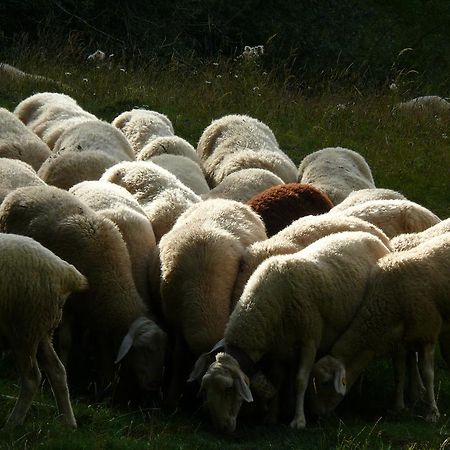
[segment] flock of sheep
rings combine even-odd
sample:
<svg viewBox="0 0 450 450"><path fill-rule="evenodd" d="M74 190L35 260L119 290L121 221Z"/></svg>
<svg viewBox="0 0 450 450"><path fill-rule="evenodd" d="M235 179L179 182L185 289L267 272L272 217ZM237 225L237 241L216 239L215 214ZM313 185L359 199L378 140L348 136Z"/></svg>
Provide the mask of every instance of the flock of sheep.
<svg viewBox="0 0 450 450"><path fill-rule="evenodd" d="M158 112L140 109L123 112L110 123L98 119L67 95L47 92L33 95L20 102L13 112L0 108L0 342L11 349L21 380L20 395L5 425L12 426L23 422L41 380L40 365L49 379L63 422L76 427L68 390L88 386L93 382L104 395L123 395L136 388L142 397L162 392L161 405L174 408L188 395L187 386L197 382L216 430L233 432L244 401L267 423L277 423L288 392L295 399L289 424L297 430L306 426L305 411L324 415L335 408L374 359L391 354L396 374L395 409L404 409L407 402L423 398L428 406L427 420L436 421L440 416L434 393L434 349L439 342L444 359L450 364L450 219L441 220L434 213L394 191L376 187L369 165L359 153L345 148L326 148L305 156L298 168L279 147L272 130L259 120L243 115L229 115L213 121L202 133L196 148L176 134L169 118Z"/></svg>

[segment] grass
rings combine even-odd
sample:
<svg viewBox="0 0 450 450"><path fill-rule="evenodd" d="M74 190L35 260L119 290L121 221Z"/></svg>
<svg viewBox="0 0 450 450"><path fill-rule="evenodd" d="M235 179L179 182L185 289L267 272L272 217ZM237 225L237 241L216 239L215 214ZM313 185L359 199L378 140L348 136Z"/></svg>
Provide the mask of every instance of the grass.
<svg viewBox="0 0 450 450"><path fill-rule="evenodd" d="M363 90L347 80L341 86L323 79L309 88L297 89L293 78L277 79L254 64L219 59L207 62L175 61L160 66L157 61L135 62L127 65L116 62L110 67L96 68L78 60L74 62L64 55L50 56L30 51L9 62L26 71L47 76L64 84L13 80L0 73L0 105L11 110L25 97L40 91L62 91L74 97L87 110L109 121L121 112L134 107L146 107L169 115L177 133L195 145L205 127L214 119L226 114L241 113L255 117L270 125L282 147L297 165L306 154L327 146L343 146L361 152L372 169L377 186L395 189L444 218L450 217L450 121L449 117L403 116L393 114L393 105L418 94L439 94L439 92L416 92L414 84L398 81L399 91L393 92L386 88ZM392 397L392 374L385 363L376 364L365 376L360 393L356 387L338 410L336 416L318 421L310 420L306 431L296 432L283 425L268 427L240 423L235 437L225 437L213 434L206 416L200 409L169 415L157 409L115 409L80 398L72 399L79 426L77 431L68 431L59 424L51 395L46 385L35 400L25 424L10 432L0 432L0 449L44 448L49 449L285 449L440 449L450 448L450 424L446 412L450 412L450 378L439 358L436 385L442 417L437 425L426 424L420 417L420 407L415 415L398 417L388 413ZM0 365L2 376L0 384L0 423L4 422L18 392L14 374L7 370L9 362L7 358Z"/></svg>

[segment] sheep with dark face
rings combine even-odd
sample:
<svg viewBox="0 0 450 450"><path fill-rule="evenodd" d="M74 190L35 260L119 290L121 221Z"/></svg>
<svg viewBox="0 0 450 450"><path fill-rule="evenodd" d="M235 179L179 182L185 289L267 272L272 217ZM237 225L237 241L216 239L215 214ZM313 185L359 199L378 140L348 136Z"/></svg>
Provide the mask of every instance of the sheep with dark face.
<svg viewBox="0 0 450 450"><path fill-rule="evenodd" d="M220 199L212 199L192 205L177 221L174 226L161 240L159 244L161 267L161 297L163 313L175 336L174 367L180 366L179 362L182 355L190 355L195 358L208 351L222 338L231 310L231 295L239 267L240 260L247 246L256 241L266 238L264 225L259 217L247 206L235 201ZM186 380L189 373L189 367L181 367L173 370L174 374L171 384L171 403L175 402L182 385Z"/></svg>
<svg viewBox="0 0 450 450"><path fill-rule="evenodd" d="M392 351L396 347L418 350L418 362L426 391L426 401L428 408L426 420L436 422L440 416L434 393L434 352L435 346L439 340L443 357L450 366L450 322L450 232L432 238L408 250L395 252L380 259L369 277L367 290L361 307L347 329L334 344L326 356L322 357L314 366L312 374L317 388L311 404L313 411L319 414L324 414L335 409L358 377L374 359ZM404 408L403 392L405 379L406 351L398 352L396 364L398 376L396 392L396 408Z"/></svg>
<svg viewBox="0 0 450 450"><path fill-rule="evenodd" d="M321 353L329 349L341 333L345 330L360 306L368 276L378 259L390 251L377 237L365 232L341 232L322 238L298 253L272 257L263 262L251 276L238 303L230 316L224 335L225 352L217 354L216 359L203 375L201 371L192 374L192 379L203 376L201 387L205 394L208 408L218 429L231 432L235 429L237 413L243 401L253 401L248 381L257 364L264 359L274 366L298 360L298 369L296 377L296 412L290 426L294 428L305 428L304 399L309 377L317 352Z"/></svg>

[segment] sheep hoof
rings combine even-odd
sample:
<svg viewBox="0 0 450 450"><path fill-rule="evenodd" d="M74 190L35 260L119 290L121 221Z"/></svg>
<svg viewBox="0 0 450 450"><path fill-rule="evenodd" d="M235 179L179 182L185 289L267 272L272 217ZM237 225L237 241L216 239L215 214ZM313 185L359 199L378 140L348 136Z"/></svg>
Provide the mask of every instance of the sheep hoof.
<svg viewBox="0 0 450 450"><path fill-rule="evenodd" d="M300 417L296 417L291 421L290 426L293 429L304 429L306 425L306 421L304 416L298 416Z"/></svg>

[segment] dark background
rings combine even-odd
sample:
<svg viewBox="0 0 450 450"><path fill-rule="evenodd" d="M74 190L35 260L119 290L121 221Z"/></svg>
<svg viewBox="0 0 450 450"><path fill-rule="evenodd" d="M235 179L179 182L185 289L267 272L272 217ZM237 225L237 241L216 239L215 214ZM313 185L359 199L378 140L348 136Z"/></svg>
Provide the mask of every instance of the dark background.
<svg viewBox="0 0 450 450"><path fill-rule="evenodd" d="M128 60L138 57L151 58L166 58L190 55L198 58L235 57L241 53L245 45L253 46L261 44L265 46L264 64L271 68L286 67L298 76L308 77L346 69L371 82L380 83L391 82L400 71L404 74L415 69L419 75L430 82L445 83L449 82L450 62L450 0L370 0L366 1L338 0L300 0L296 1L254 0L183 0L129 1L95 0L39 0L33 1L1 0L0 5L0 54L3 59L18 40L47 47L47 51L57 51L61 47L82 59L98 48ZM405 48L413 49L400 53Z"/></svg>

